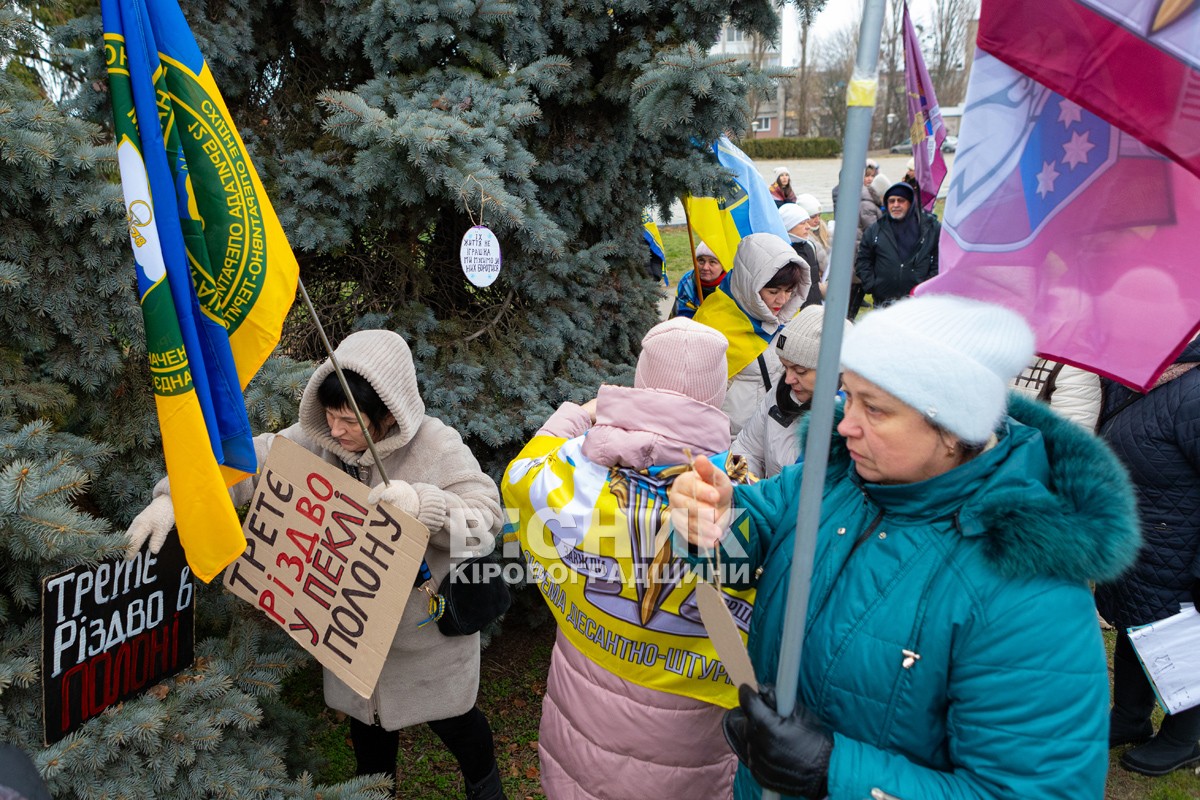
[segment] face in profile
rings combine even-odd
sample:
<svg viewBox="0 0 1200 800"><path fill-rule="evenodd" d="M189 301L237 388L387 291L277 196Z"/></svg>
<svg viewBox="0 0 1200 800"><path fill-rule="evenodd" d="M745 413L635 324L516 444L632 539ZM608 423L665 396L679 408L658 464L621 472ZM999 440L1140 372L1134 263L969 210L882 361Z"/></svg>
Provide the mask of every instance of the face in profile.
<svg viewBox="0 0 1200 800"><path fill-rule="evenodd" d="M799 365L780 356L779 360L785 369L784 376L784 382L790 389L794 400L802 405L811 401L815 387L816 379L816 370Z"/></svg>
<svg viewBox="0 0 1200 800"><path fill-rule="evenodd" d="M843 374L843 390L846 396L843 418L836 429L844 437L859 476L870 483L893 484L913 483L936 477L957 465L957 461L948 453L950 442L917 411L881 388L853 372L848 371Z"/></svg>

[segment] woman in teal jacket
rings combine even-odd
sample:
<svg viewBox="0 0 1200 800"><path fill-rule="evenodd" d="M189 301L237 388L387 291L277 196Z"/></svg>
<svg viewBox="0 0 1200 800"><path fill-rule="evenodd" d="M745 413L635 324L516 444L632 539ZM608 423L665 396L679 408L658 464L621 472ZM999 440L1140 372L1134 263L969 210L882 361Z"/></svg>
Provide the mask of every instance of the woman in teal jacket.
<svg viewBox="0 0 1200 800"><path fill-rule="evenodd" d="M762 693L741 687L741 707L725 717L726 735L742 762L734 789L738 800L759 797L759 783L787 795L837 800L954 798L1101 800L1107 767L1107 667L1087 581L1111 578L1131 563L1139 543L1134 502L1124 471L1102 443L1046 409L1014 397L1006 412L1006 385L1032 356L1032 335L1019 316L997 307L942 295L910 299L869 315L847 336L842 361L847 398L830 455L814 565L796 712L784 719L775 711L773 693L791 563L802 466L787 468L776 478L732 491L704 462L677 480L671 494L674 525L702 549L721 541L723 563L744 559L759 576L748 645ZM724 532L731 500L738 513L729 535Z"/></svg>

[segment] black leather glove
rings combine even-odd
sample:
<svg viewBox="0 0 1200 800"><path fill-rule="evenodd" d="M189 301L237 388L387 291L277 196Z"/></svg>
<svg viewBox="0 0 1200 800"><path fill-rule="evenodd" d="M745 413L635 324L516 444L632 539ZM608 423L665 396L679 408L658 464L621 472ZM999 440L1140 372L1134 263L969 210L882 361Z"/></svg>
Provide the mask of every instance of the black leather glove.
<svg viewBox="0 0 1200 800"><path fill-rule="evenodd" d="M833 743L832 733L816 716L799 703L790 717L784 718L777 713L773 686L765 685L757 693L744 684L739 687L739 707L726 712L723 723L726 740L760 785L780 793L820 800L828 795L827 778Z"/></svg>

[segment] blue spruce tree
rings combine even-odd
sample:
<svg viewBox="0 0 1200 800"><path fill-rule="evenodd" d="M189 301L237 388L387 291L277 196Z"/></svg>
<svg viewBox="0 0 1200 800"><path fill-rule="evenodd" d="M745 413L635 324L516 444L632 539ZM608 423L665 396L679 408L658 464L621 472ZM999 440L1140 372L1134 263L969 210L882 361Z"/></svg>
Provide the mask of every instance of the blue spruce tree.
<svg viewBox="0 0 1200 800"><path fill-rule="evenodd" d="M623 0L607 3L548 0L292 0L194 0L182 4L298 253L303 277L334 340L359 327L389 327L411 341L427 406L462 432L495 474L560 401L589 397L601 382L628 380L641 336L655 320L656 285L642 272L641 208L669 205L680 192L713 193L726 178L703 153L703 143L747 125L747 92L768 88L770 79L741 62L706 54L724 22L770 36L777 17L767 0ZM97 6L84 0L17 0L0 13L0 364L0 738L31 752L56 798L286 797L371 798L390 794L386 781L360 778L337 786L314 786L301 716L279 701L281 682L308 658L250 608L214 585L198 589L196 664L151 692L117 705L50 747L42 745L39 597L43 577L120 553L127 521L144 505L163 467L111 134ZM297 307L279 350L247 392L247 408L258 429L277 429L295 420L297 397L319 352L310 318ZM489 288L472 288L457 265L460 238L477 221L492 227L504 248L503 271Z"/></svg>

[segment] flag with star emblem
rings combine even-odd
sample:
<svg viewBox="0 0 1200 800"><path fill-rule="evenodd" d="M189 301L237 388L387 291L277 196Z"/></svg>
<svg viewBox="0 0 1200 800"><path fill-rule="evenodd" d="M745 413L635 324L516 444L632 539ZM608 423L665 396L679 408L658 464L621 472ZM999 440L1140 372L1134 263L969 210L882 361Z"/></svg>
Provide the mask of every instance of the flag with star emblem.
<svg viewBox="0 0 1200 800"><path fill-rule="evenodd" d="M1200 215L1200 182L1185 150L1200 150L1200 103L1191 122L1186 119L1187 92L1169 96L1157 73L1144 75L1140 62L1114 61L1112 53L1131 37L1157 43L1163 32L1187 28L1191 43L1200 43L1200 14L1179 13L1156 35L1150 14L1143 30L1132 31L1110 14L1108 39L1082 21L1108 7L1140 5L1112 0L1066 1L1074 13L1046 14L1043 0L1038 5L984 0L978 46L968 89L955 164L951 171L940 246L940 275L917 288L917 293L951 293L1003 304L1023 314L1036 331L1039 354L1108 376L1146 391L1200 328L1200 282L1194 276L1195 238L1189 227ZM1134 119L1102 100L1118 72L1143 75L1141 87L1119 98L1127 111L1153 95L1165 106L1161 115ZM1193 132L1187 142L1166 128L1176 124ZM1151 136L1144 130L1149 119L1159 126Z"/></svg>

